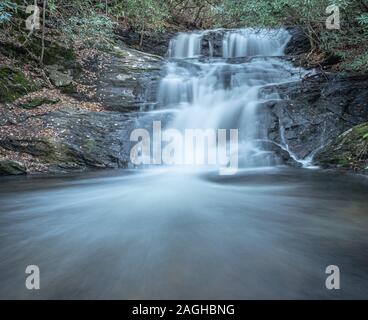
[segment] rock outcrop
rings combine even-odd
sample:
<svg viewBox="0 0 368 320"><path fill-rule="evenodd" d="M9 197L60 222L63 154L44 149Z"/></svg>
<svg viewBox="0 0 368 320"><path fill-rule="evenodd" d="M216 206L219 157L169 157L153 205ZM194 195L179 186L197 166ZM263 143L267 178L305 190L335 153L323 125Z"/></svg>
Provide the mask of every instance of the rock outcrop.
<svg viewBox="0 0 368 320"><path fill-rule="evenodd" d="M140 46L140 34L133 29L122 30L122 29L117 31L117 37L124 43L133 48L138 49L144 52L156 55L163 57L166 55L170 40L174 37L176 32L173 31L159 32L144 35L144 41L142 42L142 46Z"/></svg>
<svg viewBox="0 0 368 320"><path fill-rule="evenodd" d="M26 174L26 169L24 165L23 164L16 161L8 160L0 160L0 176L9 175L22 175Z"/></svg>
<svg viewBox="0 0 368 320"><path fill-rule="evenodd" d="M114 48L107 57L77 74L72 73L66 67L52 67L48 69L49 75L56 74L55 71L66 76L63 80L58 77L50 77L55 84L62 87L83 85L88 87L89 96L71 91L70 101L62 94L63 90L52 92L48 88L47 95L41 92L35 96L27 96L0 106L0 175L32 173L61 173L91 169L128 167L131 144L129 140L131 131L137 126L141 127L139 110L144 110L147 104L155 100L157 82L160 72L161 58L153 55L147 54L123 46Z"/></svg>
<svg viewBox="0 0 368 320"><path fill-rule="evenodd" d="M274 91L280 95L280 100L267 102L264 107L269 108L270 112L269 127L269 139L278 143L287 145L291 152L301 159L312 157L316 154L326 145L333 141L341 134L352 127L368 121L368 76L343 76L329 74L331 75L319 75L301 82L289 83L274 87L266 87L262 90L263 94L268 94Z"/></svg>
<svg viewBox="0 0 368 320"><path fill-rule="evenodd" d="M158 82L160 78L160 74L162 58L158 56L144 53L124 46L119 47L115 47L113 53L112 57L107 67L98 73L97 86L97 100L102 103L107 110L127 112L143 110L156 100L156 94Z"/></svg>
<svg viewBox="0 0 368 320"><path fill-rule="evenodd" d="M325 168L339 168L352 169L364 173L368 173L368 122L363 124L359 125L352 128L340 135L318 153L315 158L320 165Z"/></svg>

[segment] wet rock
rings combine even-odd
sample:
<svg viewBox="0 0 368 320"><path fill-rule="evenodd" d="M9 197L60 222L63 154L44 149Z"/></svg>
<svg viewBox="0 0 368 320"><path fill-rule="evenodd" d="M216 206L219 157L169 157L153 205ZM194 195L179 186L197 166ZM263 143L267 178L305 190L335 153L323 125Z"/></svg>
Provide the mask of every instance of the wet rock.
<svg viewBox="0 0 368 320"><path fill-rule="evenodd" d="M43 139L34 138L30 139L17 139L8 137L4 139L0 140L0 146L5 149L18 152L27 153L31 155L38 156L47 156L53 152L52 144L48 141Z"/></svg>
<svg viewBox="0 0 368 320"><path fill-rule="evenodd" d="M130 115L129 117L119 112L94 112L86 110L79 111L74 108L66 106L64 109L44 114L38 118L50 130L58 133L57 138L25 138L19 139L7 137L0 140L0 147L6 150L14 151L20 154L31 155L33 160L38 164L42 164L43 172L54 173L59 173L75 171L84 171L89 169L116 168L127 167L130 161L130 149L131 147L130 136L131 131L137 126L136 116ZM11 170L7 170L8 174L13 174Z"/></svg>
<svg viewBox="0 0 368 320"><path fill-rule="evenodd" d="M65 109L45 115L42 119L54 130L61 132L58 142L53 145L53 153L49 155L47 160L50 165L50 170L55 171L85 170L89 168L111 168L126 167L129 161L130 147L130 133L136 125L135 116L128 116L118 112L104 112L76 111L70 108Z"/></svg>
<svg viewBox="0 0 368 320"><path fill-rule="evenodd" d="M305 53L310 52L311 48L311 45L308 37L301 27L288 27L287 29L291 36L291 38L285 49L285 54L290 55L299 55Z"/></svg>
<svg viewBox="0 0 368 320"><path fill-rule="evenodd" d="M0 176L7 175L22 175L26 174L26 169L24 165L19 162L10 160L0 160Z"/></svg>
<svg viewBox="0 0 368 320"><path fill-rule="evenodd" d="M294 159L292 157L288 151L284 149L279 145L272 141L263 141L259 143L259 145L262 150L268 151L273 153L275 159L274 159L277 164L293 166L294 167L299 167L302 165L299 163Z"/></svg>
<svg viewBox="0 0 368 320"><path fill-rule="evenodd" d="M107 68L101 71L98 76L97 95L98 101L102 103L107 110L126 112L137 111L144 109L156 100L156 96L157 88L161 73L162 58L157 56L145 53L125 47L115 47L113 53L112 59Z"/></svg>
<svg viewBox="0 0 368 320"><path fill-rule="evenodd" d="M269 139L279 144L286 143L291 151L300 159L312 156L321 148L353 126L368 121L368 76L346 76L330 75L327 77L323 76L315 77L307 81L290 83L276 86L269 86L262 89L260 93L266 96L278 91L281 99L269 101L264 106L270 109L270 117L268 127L268 135Z"/></svg>
<svg viewBox="0 0 368 320"><path fill-rule="evenodd" d="M211 31L205 34L202 39L202 47L201 52L203 56L208 57L221 57L223 56L222 51L222 44L225 31L226 30L218 30L214 31Z"/></svg>
<svg viewBox="0 0 368 320"><path fill-rule="evenodd" d="M175 32L168 31L162 32L153 32L144 36L144 40L142 45L140 48L140 35L135 29L129 29L125 30L121 29L117 31L117 35L120 40L127 45L135 48L147 53L158 55L162 57L166 56L170 41L174 36Z"/></svg>
<svg viewBox="0 0 368 320"><path fill-rule="evenodd" d="M105 168L119 168L129 166L131 149L130 134L133 128L152 125L152 119L145 124L138 122L139 114L133 111L144 109L156 100L156 90L161 71L161 57L145 53L125 47L116 47L111 54L101 60L96 67L93 78L86 86L96 88L96 95L92 95L91 102L98 102L106 111L101 112L101 108L95 109L81 109L74 103L62 107L58 106L57 110L45 109L45 113L35 111L31 114L18 108L31 109L52 101L45 100L41 97L17 100L16 104L0 109L0 124L5 126L16 125L16 135L6 133L11 127L5 129L0 140L0 146L4 154L15 152L19 158L23 159L29 173L38 172L58 173ZM72 70L63 65L56 64L46 67L55 84L62 85L61 91L70 90L74 91L74 82L70 83L74 75ZM14 171L6 170L10 175Z"/></svg>

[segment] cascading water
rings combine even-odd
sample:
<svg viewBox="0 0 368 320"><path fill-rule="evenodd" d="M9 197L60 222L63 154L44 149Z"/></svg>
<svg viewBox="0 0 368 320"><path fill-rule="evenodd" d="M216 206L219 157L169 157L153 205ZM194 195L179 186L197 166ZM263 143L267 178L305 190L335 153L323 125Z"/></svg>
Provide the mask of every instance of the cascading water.
<svg viewBox="0 0 368 320"><path fill-rule="evenodd" d="M284 49L290 38L289 33L283 30L261 30L245 29L226 33L223 42L223 58L231 58L249 56L279 56L283 55Z"/></svg>
<svg viewBox="0 0 368 320"><path fill-rule="evenodd" d="M291 81L300 78L300 72L288 62L281 58L290 36L286 30L261 30L246 29L229 31L223 35L222 50L222 58L212 58L213 48L210 41L210 57L204 60L201 56L201 44L203 36L210 32L180 34L171 41L168 54L169 58L165 70L165 75L160 82L158 96L158 104L161 109L176 109L175 117L169 126L180 130L193 129L239 129L239 165L244 167L265 166L280 164L280 160L267 139L267 111L260 105L269 99L278 99L277 94L260 97L260 88L267 85Z"/></svg>
<svg viewBox="0 0 368 320"><path fill-rule="evenodd" d="M170 42L169 49L169 56L175 58L193 58L199 56L201 51L201 44L202 34L197 33L189 34L182 33L177 36L175 40Z"/></svg>

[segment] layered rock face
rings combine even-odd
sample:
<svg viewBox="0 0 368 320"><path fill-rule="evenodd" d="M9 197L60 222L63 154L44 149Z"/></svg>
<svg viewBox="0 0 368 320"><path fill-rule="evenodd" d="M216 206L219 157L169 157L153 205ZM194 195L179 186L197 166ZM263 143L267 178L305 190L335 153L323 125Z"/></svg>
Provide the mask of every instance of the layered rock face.
<svg viewBox="0 0 368 320"><path fill-rule="evenodd" d="M288 145L290 150L300 159L315 158L317 165L320 158L315 156L327 145L335 140L341 134L352 127L368 121L368 76L342 76L330 74L326 75L320 74L314 77L308 78L301 82L290 83L275 87L270 86L263 89L265 93L277 91L280 96L280 100L267 102L264 107L270 109L269 130L269 138L274 141ZM328 163L325 158L323 164Z"/></svg>
<svg viewBox="0 0 368 320"><path fill-rule="evenodd" d="M128 167L130 148L130 133L138 124L139 111L149 107L150 103L155 100L156 86L155 82L159 77L161 58L121 46L116 48L105 57L89 63L82 72L73 77L68 97L60 91L46 89L0 106L1 125L0 130L0 175L12 175L30 173L62 173L90 169ZM86 88L79 93L75 89L78 85ZM64 71L71 77L73 72Z"/></svg>
<svg viewBox="0 0 368 320"><path fill-rule="evenodd" d="M146 107L155 102L156 96L157 86L160 76L161 63L162 59L158 56L149 54L122 46L114 48L113 55L106 68L98 74L97 85L97 100L102 103L105 109L114 111L127 112L144 110Z"/></svg>

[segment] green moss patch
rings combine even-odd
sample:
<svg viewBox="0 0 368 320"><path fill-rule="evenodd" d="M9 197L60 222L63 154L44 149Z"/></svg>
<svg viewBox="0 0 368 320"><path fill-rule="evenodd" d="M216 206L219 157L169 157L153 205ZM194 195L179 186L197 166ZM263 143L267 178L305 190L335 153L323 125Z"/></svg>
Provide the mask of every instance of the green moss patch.
<svg viewBox="0 0 368 320"><path fill-rule="evenodd" d="M0 67L0 102L4 103L7 102L11 102L24 95L35 90L36 86L30 81L19 71L12 69L8 67Z"/></svg>
<svg viewBox="0 0 368 320"><path fill-rule="evenodd" d="M10 160L0 160L0 176L7 175L21 175L26 174L26 169L24 165L18 162Z"/></svg>
<svg viewBox="0 0 368 320"><path fill-rule="evenodd" d="M77 89L74 84L70 83L72 84L70 84L66 86L61 87L60 90L62 93L67 94L73 94L78 93Z"/></svg>
<svg viewBox="0 0 368 320"><path fill-rule="evenodd" d="M318 155L317 160L326 166L334 166L346 168L350 168L356 170L365 170L368 166L368 123L364 123L353 128L337 138L336 140L329 145Z"/></svg>
<svg viewBox="0 0 368 320"><path fill-rule="evenodd" d="M354 132L364 139L366 139L368 136L368 123L367 123L360 125L354 128Z"/></svg>
<svg viewBox="0 0 368 320"><path fill-rule="evenodd" d="M93 152L96 148L97 144L95 140L93 139L87 139L83 145L83 148L88 152Z"/></svg>
<svg viewBox="0 0 368 320"><path fill-rule="evenodd" d="M40 57L42 49L41 40L37 38L32 38L26 42L24 46L18 46L12 43L1 43L0 50L1 53L6 56L13 59L21 59L28 62L30 57L29 53L33 54L34 57ZM44 60L44 64L49 65L65 62L75 61L76 57L74 52L72 49L64 47L56 43L46 41L45 45ZM24 43L25 39L21 37L19 40L20 43Z"/></svg>

